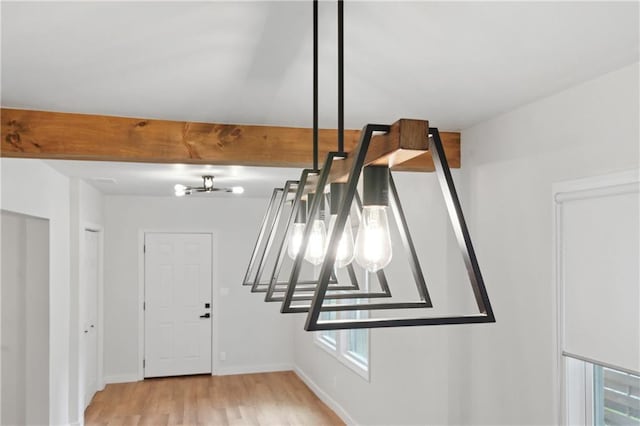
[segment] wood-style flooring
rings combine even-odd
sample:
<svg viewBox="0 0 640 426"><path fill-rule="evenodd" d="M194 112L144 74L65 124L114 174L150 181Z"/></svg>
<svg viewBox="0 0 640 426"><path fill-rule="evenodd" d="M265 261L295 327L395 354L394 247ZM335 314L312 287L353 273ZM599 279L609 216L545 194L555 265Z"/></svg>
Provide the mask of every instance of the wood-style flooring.
<svg viewBox="0 0 640 426"><path fill-rule="evenodd" d="M152 379L130 383L107 385L105 389L95 395L85 414L85 425L92 425L268 425L344 425L340 418L311 392L293 371L283 372L222 376L192 376Z"/></svg>

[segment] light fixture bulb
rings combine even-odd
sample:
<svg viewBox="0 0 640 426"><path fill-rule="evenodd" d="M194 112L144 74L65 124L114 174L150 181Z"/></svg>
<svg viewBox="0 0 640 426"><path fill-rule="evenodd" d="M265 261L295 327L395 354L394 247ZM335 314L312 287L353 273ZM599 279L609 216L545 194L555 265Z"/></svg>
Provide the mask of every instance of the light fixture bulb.
<svg viewBox="0 0 640 426"><path fill-rule="evenodd" d="M244 188L241 186L235 186L231 188L232 190L231 192L235 194L240 194L244 193Z"/></svg>
<svg viewBox="0 0 640 426"><path fill-rule="evenodd" d="M177 184L174 186L175 196L180 197L185 196L187 187L183 185L179 184Z"/></svg>
<svg viewBox="0 0 640 426"><path fill-rule="evenodd" d="M383 268L389 264L392 258L392 247L386 206L374 206L364 206L362 212L362 217L356 238L355 259L358 264L370 272L375 272Z"/></svg>
<svg viewBox="0 0 640 426"><path fill-rule="evenodd" d="M353 230L352 232L350 217L348 216L346 220L345 226L337 248L334 266L337 268L341 268L348 265L353 261L355 253L354 250L354 243ZM331 235L333 231L337 217L337 215L330 215L329 231L329 235Z"/></svg>
<svg viewBox="0 0 640 426"><path fill-rule="evenodd" d="M320 219L315 219L311 224L312 227L307 246L307 249L304 258L310 263L314 265L320 265L324 260L326 249L326 236L327 238L326 227L324 221Z"/></svg>
<svg viewBox="0 0 640 426"><path fill-rule="evenodd" d="M293 260L295 260L300 250L302 242L305 227L305 223L294 223L291 233L287 248L287 253L289 257Z"/></svg>
<svg viewBox="0 0 640 426"><path fill-rule="evenodd" d="M214 185L213 180L213 176L203 176L203 181L205 190L212 190Z"/></svg>

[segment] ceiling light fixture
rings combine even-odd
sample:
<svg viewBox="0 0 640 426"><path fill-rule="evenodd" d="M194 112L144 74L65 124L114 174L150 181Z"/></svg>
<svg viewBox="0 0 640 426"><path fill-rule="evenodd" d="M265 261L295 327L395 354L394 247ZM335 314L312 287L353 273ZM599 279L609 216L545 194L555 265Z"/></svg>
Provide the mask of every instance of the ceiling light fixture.
<svg viewBox="0 0 640 426"><path fill-rule="evenodd" d="M480 323L496 322L473 247L437 128L428 128L425 132L427 143L426 147L417 151L430 152L433 159L438 179L452 227L458 243L479 313L464 315L416 316L406 316L400 315L385 317L379 315L351 320L340 319L336 320L320 318L321 312L334 308L335 304L326 305L327 293L326 276L333 270L336 252L339 244L339 235L344 228L349 211L347 207L353 202L360 177L375 160L370 160L369 154L372 150L372 136L375 131L390 134L398 130L398 126L376 125L369 124L363 128L360 142L353 156L345 191L332 233L329 238L326 258L321 267L318 286L317 284L305 324L305 330L324 330L437 325ZM382 309L404 309L423 308L429 309L433 307L428 292L420 293L423 304L405 304L365 302L354 306L341 307L345 311L374 311ZM392 177L389 172L389 190L393 200L394 214L403 228L406 224ZM416 257L412 263L412 272L415 278L422 273ZM400 236L404 243L411 242L411 237L407 232ZM319 181L327 180L331 170L325 169ZM286 296L283 306L288 302Z"/></svg>
<svg viewBox="0 0 640 426"><path fill-rule="evenodd" d="M494 316L453 182L437 128L430 128L426 120L400 120L391 126L370 124L363 128L359 144L353 153L344 153L343 0L338 1L338 152L329 153L322 169L318 170L317 57L318 1L314 0L314 142L313 169L305 169L298 181L290 214L266 293L265 301L282 301L281 313L308 312L305 331L495 322ZM426 153L431 155L452 226L459 245L479 312L470 315L413 316L414 309L433 309L433 305L390 171L392 166ZM392 211L419 297L417 301L379 302L370 299L392 296L383 270L392 259L393 252L388 210ZM377 276L382 292L361 292L357 282L352 280L353 290L338 292L337 271L344 266L349 272L350 278L354 277L354 264ZM288 283L283 284L278 278L288 244L292 244L290 257L295 257ZM325 193L329 187L330 213L329 234L323 234ZM350 223L350 215L355 205L360 226L354 243ZM310 281L301 280L305 260L315 265L314 279ZM369 312L378 310L401 310L396 316L358 315L363 311ZM321 312L343 311L355 313L346 317L335 316L321 319ZM306 197L306 223L296 219ZM364 202L362 206L356 190L362 175Z"/></svg>
<svg viewBox="0 0 640 426"><path fill-rule="evenodd" d="M310 204L317 199L321 205L328 204L334 215L340 199L334 201L324 190L309 194L309 188L315 186L314 179L319 176L318 163L318 42L317 34L318 26L317 0L314 4L314 66L313 89L314 96L313 109L313 168L303 170L300 179L296 181L287 181L283 190L284 196L277 197L275 191L270 201L242 285L251 285L253 292L262 292L266 289L265 302L281 302L285 299L282 293L290 287L289 279L283 281L280 276L287 259L291 259L297 264L311 265L315 268L323 262L326 249L326 218L319 207L313 214L307 214ZM330 294L327 298L369 297L373 298L390 296L384 272L380 270L376 277L381 291L366 291L360 286L356 272L351 264L353 249L353 237L351 231L345 245L345 255L341 266L345 268L346 276L338 283L336 270L331 275L329 283ZM310 302L317 283L317 270L307 272L306 279L297 281L292 300ZM271 255L271 248L278 248L270 279L263 281L262 274ZM307 227L309 228L311 244L305 244L305 249L301 250L301 240ZM288 222L280 221L287 207L290 209ZM339 151L343 152L343 131L338 139ZM281 235L280 239L274 238L275 235ZM322 194L319 198L314 194ZM343 97L341 92L338 97Z"/></svg>
<svg viewBox="0 0 640 426"><path fill-rule="evenodd" d="M214 187L214 176L206 175L202 177L203 181L203 185L199 187L186 186L181 184L175 184L174 189L175 196L180 197L187 195L192 195L193 193L206 192L215 192L220 191L237 194L241 194L244 193L244 188L241 186L236 186L229 188L218 188Z"/></svg>
<svg viewBox="0 0 640 426"><path fill-rule="evenodd" d="M318 130L317 108L318 104L318 80L317 76L318 62L318 2L314 0L314 76L313 80L314 132L313 154L314 168L303 170L293 202L293 210L290 216L273 271L272 278L264 301L283 301L281 313L308 312L313 295L308 292L314 291L317 286L318 267L323 262L326 255L326 239L322 233L325 226L323 210L325 204L329 204L331 213L329 224L330 229L342 197L342 184L336 182L328 186L320 182L324 173L317 168L318 148L317 140ZM392 297L384 271L380 269L369 278L364 270L359 275L353 263L353 232L345 229L342 235L338 259L331 274L327 299L349 299L349 305L323 307L322 310L341 310L361 300ZM284 288L285 294L274 296L279 284L283 282L279 278L284 261L283 248L292 240L285 237L295 229L294 211L306 204L307 209L307 218L309 222L303 229L301 246L292 266L290 277ZM330 153L323 166L323 170L330 168L332 163L347 158L344 148L344 99L342 47L340 42L338 48L338 112L338 151ZM338 3L338 19L340 23L338 31L338 39L342 41L342 3ZM371 284L378 282L380 291L371 290L368 285L360 287L359 279ZM356 194L356 204L354 211L360 220L362 207ZM311 276L316 277L311 286L307 285L308 281L299 280L301 276ZM320 246L319 239L325 239L325 243ZM315 267L310 271L307 264L311 264ZM343 271L349 276L346 281ZM338 279L339 275L343 275L342 281ZM293 301L299 302L292 306Z"/></svg>

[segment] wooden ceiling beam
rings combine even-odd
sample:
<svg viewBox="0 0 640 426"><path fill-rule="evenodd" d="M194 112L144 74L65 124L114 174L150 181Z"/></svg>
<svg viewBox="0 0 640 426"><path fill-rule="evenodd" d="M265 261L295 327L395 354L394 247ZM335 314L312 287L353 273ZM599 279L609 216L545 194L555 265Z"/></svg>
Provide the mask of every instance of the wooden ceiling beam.
<svg viewBox="0 0 640 426"><path fill-rule="evenodd" d="M51 112L1 108L1 137L0 154L4 157L79 160L227 165L304 168L312 165L312 130L308 128L202 123ZM428 172L435 169L429 152L421 152L388 159L396 162L392 170ZM460 167L460 133L441 132L444 148L451 168ZM337 131L332 129L321 129L319 133L319 157L322 161L328 152L336 150ZM388 135L378 135L375 143L384 152L386 146L400 148L407 147L409 142L392 133ZM345 130L345 152L351 152L356 147L361 130ZM405 126L421 122L426 123L419 120L406 120Z"/></svg>

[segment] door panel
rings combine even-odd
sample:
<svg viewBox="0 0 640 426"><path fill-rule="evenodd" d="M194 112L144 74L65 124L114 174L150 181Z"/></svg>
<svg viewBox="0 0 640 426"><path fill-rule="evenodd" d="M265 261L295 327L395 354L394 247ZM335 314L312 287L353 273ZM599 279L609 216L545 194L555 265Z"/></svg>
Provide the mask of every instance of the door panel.
<svg viewBox="0 0 640 426"><path fill-rule="evenodd" d="M211 304L211 281L212 269L211 234L146 233L145 241L145 377L156 377L207 373L211 373L211 340L212 318L200 318L207 313L211 314L211 308L205 308L205 304Z"/></svg>

